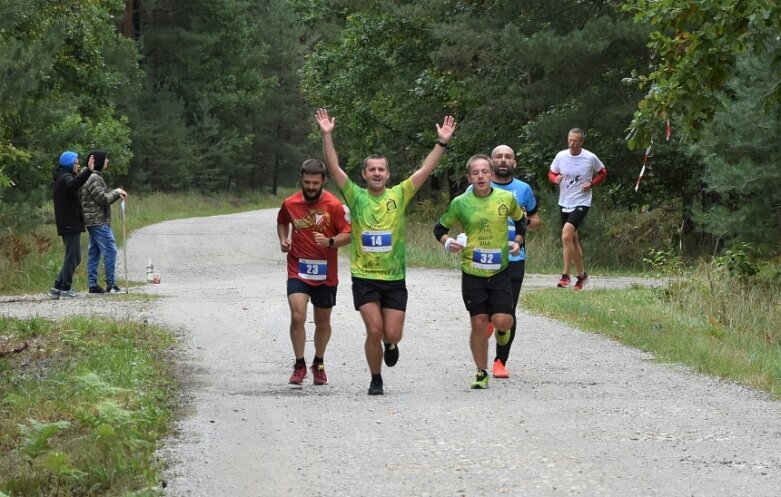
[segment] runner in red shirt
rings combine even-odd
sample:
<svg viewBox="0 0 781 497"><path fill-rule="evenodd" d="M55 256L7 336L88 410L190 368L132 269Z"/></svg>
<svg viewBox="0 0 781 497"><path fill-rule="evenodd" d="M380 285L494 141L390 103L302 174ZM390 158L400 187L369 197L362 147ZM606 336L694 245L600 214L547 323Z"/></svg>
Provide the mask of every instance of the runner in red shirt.
<svg viewBox="0 0 781 497"><path fill-rule="evenodd" d="M314 385L325 385L327 381L323 360L324 354L331 335L331 311L336 302L338 279L338 247L349 244L351 227L345 208L335 196L323 189L326 183L324 163L315 159L308 159L301 167L301 191L294 194L284 200L277 217L277 229L281 251L287 254L287 293L291 314L290 335L296 360L289 384L301 384L308 374L304 354L306 338L305 324L307 313L307 306L310 298L314 309L315 332L314 336L315 356L311 367Z"/></svg>

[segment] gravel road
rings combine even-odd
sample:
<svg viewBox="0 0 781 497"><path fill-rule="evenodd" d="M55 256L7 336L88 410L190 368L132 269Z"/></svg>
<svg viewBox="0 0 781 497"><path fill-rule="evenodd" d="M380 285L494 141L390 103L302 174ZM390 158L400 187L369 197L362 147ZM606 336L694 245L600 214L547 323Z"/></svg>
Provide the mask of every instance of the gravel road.
<svg viewBox="0 0 781 497"><path fill-rule="evenodd" d="M23 316L87 311L147 320L180 331L183 343L182 368L186 409L175 433L159 453L168 463L165 494L172 497L361 496L717 496L778 497L781 493L781 404L760 393L697 374L681 366L657 364L649 355L543 317L519 312L519 331L508 366L512 378L492 381L487 391L469 390L474 371L468 344L468 317L461 300L459 274L455 271L409 269L407 279L410 299L399 365L384 369L385 396L368 397L369 375L363 352L363 327L359 314L353 310L347 260L341 264L341 285L332 319L334 333L325 358L330 384L314 387L309 377L302 388L286 384L293 365L288 331L289 312L285 296L285 262L276 240L274 209L241 214L166 222L137 231L127 243L131 280L143 281L147 257L152 257L163 283L135 289L161 297L150 302L112 302L104 297L90 298L81 306L36 297L0 299L0 314ZM593 277L590 287L626 285L631 279ZM524 288L551 285L557 277L529 275ZM311 361L313 324L308 323L307 361Z"/></svg>

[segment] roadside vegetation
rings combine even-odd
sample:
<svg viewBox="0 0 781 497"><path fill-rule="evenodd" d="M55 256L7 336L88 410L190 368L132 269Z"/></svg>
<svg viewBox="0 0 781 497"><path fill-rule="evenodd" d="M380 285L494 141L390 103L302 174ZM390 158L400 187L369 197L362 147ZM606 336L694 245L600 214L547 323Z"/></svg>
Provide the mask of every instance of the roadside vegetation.
<svg viewBox="0 0 781 497"><path fill-rule="evenodd" d="M583 330L603 335L653 354L657 361L684 364L699 372L767 392L777 399L781 399L781 288L781 271L777 265L763 268L761 272L748 279L727 269L716 261L702 262L668 279L668 284L652 288L641 286L617 290L592 289L578 293L556 288L540 290L523 290L520 308L569 323Z"/></svg>
<svg viewBox="0 0 781 497"><path fill-rule="evenodd" d="M112 321L82 317L60 320L31 319L19 320L0 316L0 497L77 496L146 496L159 495L162 469L154 454L162 437L169 433L177 394L172 360L176 340L171 332L136 322ZM144 226L171 219L225 214L278 206L282 196L291 193L293 189L281 189L278 197L270 194L257 194L244 196L185 194L153 194L129 197L127 204L126 233ZM45 293L61 263L62 245L53 224L44 224L13 238L11 248L0 255L0 294ZM119 245L124 244L118 204L114 209L114 230ZM85 271L82 263L73 286L78 289L85 288ZM124 300L134 296L117 295ZM82 239L86 253L86 234Z"/></svg>
<svg viewBox="0 0 781 497"><path fill-rule="evenodd" d="M37 318L22 320L0 317L1 346L4 351L26 345L27 350L0 359L0 495L15 497L106 495L151 496L160 484L160 465L154 455L161 437L169 432L176 392L171 357L174 340L168 331L134 322L117 322L81 317L53 321Z"/></svg>

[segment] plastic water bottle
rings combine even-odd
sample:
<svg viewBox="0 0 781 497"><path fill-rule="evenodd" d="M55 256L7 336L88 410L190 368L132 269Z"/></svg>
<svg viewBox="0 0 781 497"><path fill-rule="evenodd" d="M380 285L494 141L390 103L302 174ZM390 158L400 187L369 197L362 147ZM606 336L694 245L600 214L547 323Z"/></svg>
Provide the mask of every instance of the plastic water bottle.
<svg viewBox="0 0 781 497"><path fill-rule="evenodd" d="M151 257L150 259L149 257L147 268L146 266L146 279L147 283L152 283L153 281L154 268Z"/></svg>

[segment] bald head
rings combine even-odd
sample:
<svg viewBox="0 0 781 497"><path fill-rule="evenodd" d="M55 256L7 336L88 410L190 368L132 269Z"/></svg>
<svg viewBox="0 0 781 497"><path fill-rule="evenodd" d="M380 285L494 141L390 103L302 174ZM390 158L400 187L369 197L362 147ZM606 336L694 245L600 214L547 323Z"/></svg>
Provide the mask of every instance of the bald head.
<svg viewBox="0 0 781 497"><path fill-rule="evenodd" d="M516 165L515 155L513 149L506 145L499 145L493 149L491 156L494 179L501 183L509 182L512 179L514 170Z"/></svg>

